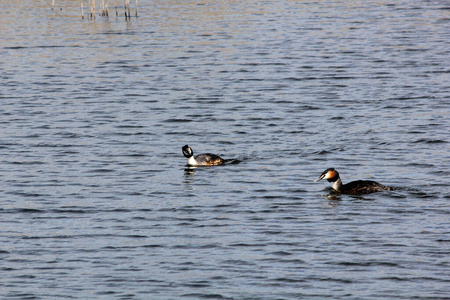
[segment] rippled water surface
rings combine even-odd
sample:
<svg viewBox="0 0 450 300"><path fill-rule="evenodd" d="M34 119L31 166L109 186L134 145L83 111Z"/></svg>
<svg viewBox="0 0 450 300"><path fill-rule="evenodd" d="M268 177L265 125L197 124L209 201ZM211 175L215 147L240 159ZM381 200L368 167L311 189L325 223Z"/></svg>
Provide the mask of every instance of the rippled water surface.
<svg viewBox="0 0 450 300"><path fill-rule="evenodd" d="M450 58L450 2L442 1L139 1L137 19L133 0L129 21L124 20L123 1L109 1L110 17L88 18L84 4L85 19L81 18L80 1L52 1L9 1L1 2L0 36L2 53L0 63L0 297L4 299L94 298L117 299L324 299L441 299L450 297L450 157L449 150ZM328 181L312 182L329 166L338 169L344 182L359 179L375 180L397 189L363 196L332 195ZM230 160L221 167L188 169L180 148L188 143L197 154L209 151Z"/></svg>

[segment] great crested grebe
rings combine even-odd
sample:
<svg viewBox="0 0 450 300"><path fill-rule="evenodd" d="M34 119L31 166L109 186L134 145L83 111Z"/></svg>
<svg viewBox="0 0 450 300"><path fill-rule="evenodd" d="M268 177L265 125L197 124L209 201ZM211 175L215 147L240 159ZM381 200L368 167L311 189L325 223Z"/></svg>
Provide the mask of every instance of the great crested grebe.
<svg viewBox="0 0 450 300"><path fill-rule="evenodd" d="M194 154L192 149L187 145L186 144L183 148L182 146L182 152L187 159L188 157L188 161L187 164L191 166L208 166L219 165L224 164L225 160L220 157L214 154L209 153L201 154L198 155L194 157Z"/></svg>
<svg viewBox="0 0 450 300"><path fill-rule="evenodd" d="M338 172L333 168L329 168L322 173L318 179L313 182L316 182L325 179L333 183L333 189L339 193L346 194L366 194L380 191L385 190L393 190L393 188L385 186L374 181L366 180L361 180L350 182L344 185L341 180Z"/></svg>

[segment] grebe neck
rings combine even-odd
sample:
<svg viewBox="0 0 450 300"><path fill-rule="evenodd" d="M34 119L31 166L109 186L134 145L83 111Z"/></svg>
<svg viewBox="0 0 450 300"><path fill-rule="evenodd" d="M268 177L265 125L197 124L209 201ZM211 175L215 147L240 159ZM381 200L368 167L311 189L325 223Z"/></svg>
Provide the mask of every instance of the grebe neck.
<svg viewBox="0 0 450 300"><path fill-rule="evenodd" d="M333 189L337 191L337 192L341 192L343 184L340 178L338 178L333 184Z"/></svg>

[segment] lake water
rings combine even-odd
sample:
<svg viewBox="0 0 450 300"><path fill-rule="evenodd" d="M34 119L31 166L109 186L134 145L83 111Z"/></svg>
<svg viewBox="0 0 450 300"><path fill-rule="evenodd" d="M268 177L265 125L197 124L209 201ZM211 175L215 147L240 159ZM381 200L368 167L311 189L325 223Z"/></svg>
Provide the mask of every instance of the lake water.
<svg viewBox="0 0 450 300"><path fill-rule="evenodd" d="M110 18L97 15L94 21L81 16L80 1L56 1L52 11L51 1L1 1L0 124L0 299L202 299L442 299L450 297L450 134L450 1L139 1L137 19L133 0L130 20L124 18L123 1L109 1ZM328 181L312 182L329 166L339 170L344 183L358 179L376 180L397 190L361 196L331 195ZM230 161L221 167L188 169L180 148L188 143L197 154L210 151Z"/></svg>

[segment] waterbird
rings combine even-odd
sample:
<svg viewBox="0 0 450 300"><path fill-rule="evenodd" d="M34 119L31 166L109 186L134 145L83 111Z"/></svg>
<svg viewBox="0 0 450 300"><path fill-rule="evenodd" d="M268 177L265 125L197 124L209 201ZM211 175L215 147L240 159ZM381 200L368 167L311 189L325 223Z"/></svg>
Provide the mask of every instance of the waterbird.
<svg viewBox="0 0 450 300"><path fill-rule="evenodd" d="M392 187L385 186L377 182L369 180L359 180L350 182L346 184L343 184L339 174L334 168L328 168L319 176L320 177L313 182L316 182L325 179L333 183L333 188L336 192L344 194L355 194L353 195L361 194L365 194L382 191L383 190L393 190Z"/></svg>
<svg viewBox="0 0 450 300"><path fill-rule="evenodd" d="M200 154L194 157L194 153L192 149L192 148L187 145L186 145L182 147L182 152L184 156L188 159L187 164L191 166L209 166L225 164L223 163L226 161L219 156L214 154L208 153Z"/></svg>

